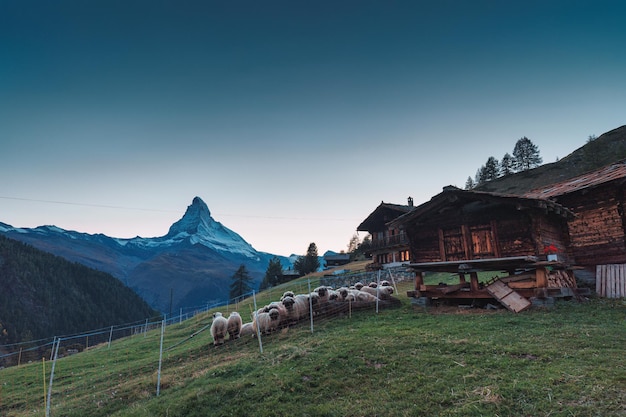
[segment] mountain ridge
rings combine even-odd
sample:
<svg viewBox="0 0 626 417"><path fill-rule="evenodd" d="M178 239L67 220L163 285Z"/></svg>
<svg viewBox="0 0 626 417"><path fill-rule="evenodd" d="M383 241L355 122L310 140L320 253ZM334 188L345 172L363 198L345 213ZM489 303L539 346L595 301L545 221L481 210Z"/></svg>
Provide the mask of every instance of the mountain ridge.
<svg viewBox="0 0 626 417"><path fill-rule="evenodd" d="M55 226L39 226L35 228L18 228L0 222L0 234L29 244L39 249L98 270L110 273L134 290L154 308L163 312L210 303L223 303L228 301L230 278L241 264L246 265L255 286L260 282L269 262L275 255L257 251L238 234L213 219L205 202L196 196L181 218L170 227L167 235L151 238L122 238L110 237L103 234L90 234L74 231L68 231ZM291 266L291 261L285 257L277 256L285 267Z"/></svg>

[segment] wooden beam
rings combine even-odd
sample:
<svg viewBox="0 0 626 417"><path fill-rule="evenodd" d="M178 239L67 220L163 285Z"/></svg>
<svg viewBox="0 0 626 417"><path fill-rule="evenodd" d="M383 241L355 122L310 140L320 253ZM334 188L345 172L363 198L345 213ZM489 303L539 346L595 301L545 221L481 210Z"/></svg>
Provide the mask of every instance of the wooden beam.
<svg viewBox="0 0 626 417"><path fill-rule="evenodd" d="M477 272L471 272L470 275L470 285L471 291L479 291L480 288L479 287L478 276Z"/></svg>
<svg viewBox="0 0 626 417"><path fill-rule="evenodd" d="M421 296L420 293L420 289L423 284L423 272L419 271L416 271L415 276L415 295L413 295L417 298Z"/></svg>

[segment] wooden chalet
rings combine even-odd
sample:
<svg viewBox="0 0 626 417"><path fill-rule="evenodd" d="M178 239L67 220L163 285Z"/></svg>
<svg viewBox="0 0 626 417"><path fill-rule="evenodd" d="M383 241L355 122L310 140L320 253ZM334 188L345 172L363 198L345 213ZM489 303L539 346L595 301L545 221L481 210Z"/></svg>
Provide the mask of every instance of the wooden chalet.
<svg viewBox="0 0 626 417"><path fill-rule="evenodd" d="M558 183L527 192L524 197L545 199L566 207L576 215L568 221L569 244L567 250L569 256L575 264L584 268L588 274L595 275L596 291L599 295L618 298L626 296L626 162L622 161L592 172Z"/></svg>
<svg viewBox="0 0 626 417"><path fill-rule="evenodd" d="M450 186L428 201L392 221L386 226L391 230L397 230L408 240L411 261L409 266L416 271L415 290L407 294L412 297L435 299L496 299L512 311L521 311L530 305L528 298L542 298L563 293L564 287L571 294L576 285L572 272L568 270L569 252L568 220L573 219L573 213L565 207L551 200L494 193L463 190ZM424 285L423 274L428 271L447 272L459 275L459 283L454 285ZM478 282L479 271L495 271L492 284L486 285ZM558 261L546 261L545 248L551 248L558 256Z"/></svg>
<svg viewBox="0 0 626 417"><path fill-rule="evenodd" d="M413 204L413 199L409 196L407 205L392 204L383 202L357 227L357 231L364 231L369 233L371 237L371 252L373 263L381 267L391 266L403 263L408 263L410 259L409 245L404 231L395 226L389 226L389 223L401 216L406 214L415 208Z"/></svg>

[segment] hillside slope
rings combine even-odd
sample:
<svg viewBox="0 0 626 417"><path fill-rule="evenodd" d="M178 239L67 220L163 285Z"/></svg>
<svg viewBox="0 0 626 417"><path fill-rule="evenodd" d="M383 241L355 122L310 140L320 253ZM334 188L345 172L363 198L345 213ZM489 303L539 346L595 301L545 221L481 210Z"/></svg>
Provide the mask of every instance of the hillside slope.
<svg viewBox="0 0 626 417"><path fill-rule="evenodd" d="M83 332L87 329L95 329L142 320L158 314L134 292L111 275L64 259L47 253L25 244L0 235L0 345Z"/></svg>
<svg viewBox="0 0 626 417"><path fill-rule="evenodd" d="M533 169L492 180L474 189L479 191L494 192L519 195L543 186L564 181L621 160L626 159L626 124L603 134L594 140L589 142L557 162L545 164Z"/></svg>

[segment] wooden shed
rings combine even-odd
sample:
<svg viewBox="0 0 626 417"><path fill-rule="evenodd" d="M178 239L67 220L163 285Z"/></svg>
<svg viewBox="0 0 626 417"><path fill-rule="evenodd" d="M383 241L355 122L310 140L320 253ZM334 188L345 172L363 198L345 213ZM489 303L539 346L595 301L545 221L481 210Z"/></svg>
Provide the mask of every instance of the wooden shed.
<svg viewBox="0 0 626 417"><path fill-rule="evenodd" d="M574 217L571 211L559 204L550 200L467 190L449 186L429 201L391 222L388 227L401 229L409 241L411 261L410 265L416 272L415 290L410 292L408 296L435 298L495 298L502 302L499 296L501 292L494 295L495 288L504 282L509 290L513 289L522 297L544 297L560 291L562 287L575 288L575 281L567 268L570 256L568 252L569 240L567 222ZM427 271L443 271L459 274L459 284L452 286L424 286L423 273ZM508 277L491 288L478 283L477 273L484 270L501 271ZM556 261L547 261L545 252L546 248L552 248L558 257ZM466 275L470 275L470 281L466 282Z"/></svg>
<svg viewBox="0 0 626 417"><path fill-rule="evenodd" d="M595 276L596 284L596 291L599 295L614 298L626 297L626 162L622 161L592 172L558 183L527 192L524 197L547 199L567 208L576 215L568 221L569 244L568 253L574 263L585 269L588 275Z"/></svg>
<svg viewBox="0 0 626 417"><path fill-rule="evenodd" d="M372 259L375 264L379 266L387 266L399 263L409 262L409 247L404 231L400 230L395 226L390 226L390 222L407 213L414 209L412 198L408 197L408 205L401 205L382 202L357 228L357 231L365 231L369 233L371 237L371 249Z"/></svg>

